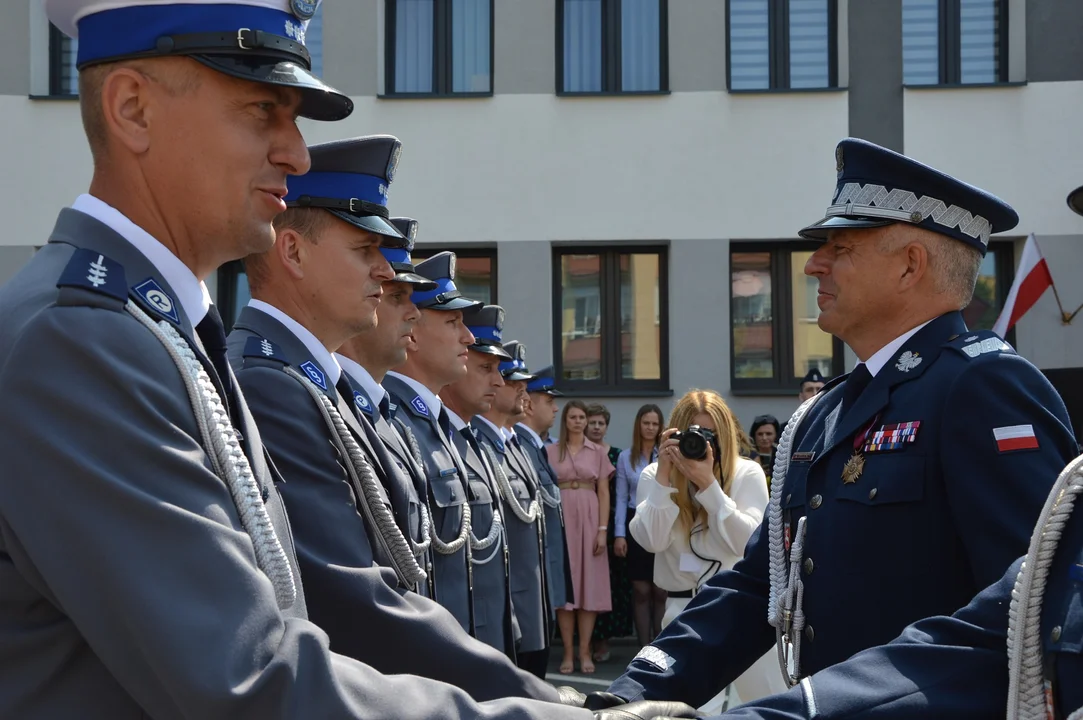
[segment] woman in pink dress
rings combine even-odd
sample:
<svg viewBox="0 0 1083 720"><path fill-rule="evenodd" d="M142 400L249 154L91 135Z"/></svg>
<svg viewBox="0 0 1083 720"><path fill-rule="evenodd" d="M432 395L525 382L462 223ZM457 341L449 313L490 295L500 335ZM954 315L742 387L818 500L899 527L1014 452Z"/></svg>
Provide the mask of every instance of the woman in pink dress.
<svg viewBox="0 0 1083 720"><path fill-rule="evenodd" d="M579 657L581 672L589 674L595 671L590 649L590 643L597 613L611 611L611 603L607 549L607 524L609 501L609 484L615 469L602 448L587 439L584 433L587 419L585 403L575 400L566 402L562 415L558 443L547 446L548 457L557 475L564 515L567 547L572 579L574 602L556 610L564 650L559 672L566 674L573 672L573 644L576 626L579 632ZM599 512L599 507L608 509L604 515Z"/></svg>

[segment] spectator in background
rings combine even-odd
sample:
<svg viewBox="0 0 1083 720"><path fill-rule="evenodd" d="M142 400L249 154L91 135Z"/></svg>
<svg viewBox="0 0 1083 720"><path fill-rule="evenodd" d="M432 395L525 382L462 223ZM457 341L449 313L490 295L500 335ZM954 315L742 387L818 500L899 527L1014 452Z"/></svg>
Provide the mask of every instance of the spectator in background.
<svg viewBox="0 0 1083 720"><path fill-rule="evenodd" d="M573 589L573 601L557 611L558 621L563 647L563 656L559 671L566 675L573 671L573 654L576 629L579 633L579 657L581 672L589 674L596 670L589 647L597 613L611 610L610 588L606 542L607 524L603 508L609 508L610 482L615 470L603 448L586 438L587 408L583 402L569 399L562 413L558 442L546 447L549 460L557 475L565 521L565 532Z"/></svg>
<svg viewBox="0 0 1083 720"><path fill-rule="evenodd" d="M825 384L825 380L822 374L818 368L811 368L800 382L798 396L799 406L822 390ZM781 424L778 435L779 441L788 423L788 421Z"/></svg>
<svg viewBox="0 0 1083 720"><path fill-rule="evenodd" d="M771 414L757 416L752 422L750 433L757 459L764 471L768 487L770 486L774 461L774 455L781 432L779 421Z"/></svg>
<svg viewBox="0 0 1083 720"><path fill-rule="evenodd" d="M626 538L627 522L635 517L636 490L641 472L652 463L657 462L661 430L665 419L658 405L648 404L642 406L637 413L633 427L633 438L631 447L620 452L617 464L616 481L616 504L614 530L614 554L619 558L627 557L627 572L632 584L633 615L638 642L642 646L648 645L660 631L666 603L667 593L654 584L654 556L633 538Z"/></svg>
<svg viewBox="0 0 1083 720"><path fill-rule="evenodd" d="M592 639L593 643L593 658L595 662L604 662L610 659L609 638L632 635L632 586L629 578L626 558L616 555L614 550L615 532L616 493L611 491L607 520L607 552L610 577L611 611L597 618ZM586 436L605 451L615 468L622 449L610 446L604 439L612 416L603 404L592 404L587 406L587 421Z"/></svg>
<svg viewBox="0 0 1083 720"><path fill-rule="evenodd" d="M722 570L728 570L743 557L745 546L762 521L768 501L767 483L761 467L754 461L739 457L738 423L723 399L712 391L693 390L682 397L674 408L669 427L662 435L658 461L645 468L638 483L636 512L628 527L633 537L649 551L655 553L655 584L669 592L663 624L668 624L685 608L706 580ZM785 691L774 648L735 681L733 688L742 702ZM674 432L685 431L694 424L712 431L715 436L704 459L692 460L681 454ZM715 714L726 700L726 690L703 706L708 715Z"/></svg>

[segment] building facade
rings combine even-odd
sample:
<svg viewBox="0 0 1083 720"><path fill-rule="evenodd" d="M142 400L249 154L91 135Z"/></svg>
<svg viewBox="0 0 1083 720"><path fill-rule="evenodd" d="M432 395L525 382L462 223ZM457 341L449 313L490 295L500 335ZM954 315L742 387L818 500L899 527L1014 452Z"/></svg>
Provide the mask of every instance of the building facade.
<svg viewBox="0 0 1083 720"><path fill-rule="evenodd" d="M645 401L668 408L687 388L714 388L726 397L747 429L754 416L770 412L783 421L796 406L797 379L816 366L828 377L854 365L852 353L816 328L816 283L801 271L814 246L796 240L796 230L821 217L835 186L834 146L843 136L859 136L906 153L1007 199L1021 214L1018 228L992 242L967 319L975 328L993 325L1027 235L1035 234L1069 314L1083 299L1083 220L1066 208L1065 195L1083 182L1083 158L1074 142L1083 108L1083 3L1054 0L326 0L307 35L317 70L357 104L350 119L332 125L306 121L302 129L310 143L378 132L395 134L405 147L390 197L391 213L419 219L420 255L450 248L460 253L459 272L466 290L507 308L506 336L524 341L533 367L555 362L565 393L607 403L613 415L609 441L626 448L635 411ZM0 241L0 282L15 272L46 239L57 211L86 188L92 171L74 95L73 44L50 29L39 0L8 0L0 27L0 146L11 163L0 202L8 226ZM1047 293L1007 338L1057 383L1077 418L1083 359L1083 316L1065 325L1052 293ZM242 270L236 264L210 280L226 316L248 297Z"/></svg>

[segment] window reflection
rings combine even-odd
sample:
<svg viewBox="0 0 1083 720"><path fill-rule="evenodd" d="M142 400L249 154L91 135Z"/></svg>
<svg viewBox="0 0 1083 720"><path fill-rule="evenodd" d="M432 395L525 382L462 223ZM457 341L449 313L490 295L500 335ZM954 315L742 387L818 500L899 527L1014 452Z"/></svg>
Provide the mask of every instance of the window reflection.
<svg viewBox="0 0 1083 720"><path fill-rule="evenodd" d="M769 252L733 253L731 257L731 305L733 341L734 378L770 378L774 376L773 348L773 319L770 251Z"/></svg>
<svg viewBox="0 0 1083 720"><path fill-rule="evenodd" d="M596 380L601 378L602 371L601 338L601 260L598 254L570 255L561 257L562 293L561 341L563 379L568 380Z"/></svg>
<svg viewBox="0 0 1083 720"><path fill-rule="evenodd" d="M969 305L963 311L964 319L969 329L991 329L996 320L1004 299L998 295L998 252L990 250L983 259L981 264L973 298Z"/></svg>
<svg viewBox="0 0 1083 720"><path fill-rule="evenodd" d="M656 380L661 378L661 346L659 312L659 290L660 268L659 257L657 253L641 254L620 255L621 351L621 374L624 379Z"/></svg>
<svg viewBox="0 0 1083 720"><path fill-rule="evenodd" d="M789 0L790 64L790 88L822 88L830 86L829 71L829 21L827 0Z"/></svg>
<svg viewBox="0 0 1083 720"><path fill-rule="evenodd" d="M482 301L486 304L492 304L492 260L488 257L456 257L456 274L455 285L466 298Z"/></svg>
<svg viewBox="0 0 1083 720"><path fill-rule="evenodd" d="M804 267L813 252L795 252L791 254L791 277L792 299L794 376L798 378L804 377L811 369L816 368L826 377L832 376L833 344L833 337L819 328L817 324L819 309L817 304L818 280L804 274Z"/></svg>

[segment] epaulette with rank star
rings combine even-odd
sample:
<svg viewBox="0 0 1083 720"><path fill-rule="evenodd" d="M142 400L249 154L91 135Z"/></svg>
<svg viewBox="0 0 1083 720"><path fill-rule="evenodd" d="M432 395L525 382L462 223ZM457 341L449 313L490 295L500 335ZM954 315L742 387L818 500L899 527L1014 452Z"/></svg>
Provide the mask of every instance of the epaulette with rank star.
<svg viewBox="0 0 1083 720"><path fill-rule="evenodd" d="M953 337L945 345L953 349L967 357L973 359L985 354L998 353L1016 354L1013 348L1001 338L993 332L988 330L976 330Z"/></svg>
<svg viewBox="0 0 1083 720"><path fill-rule="evenodd" d="M73 253L57 282L57 287L62 291L57 303L63 305L102 304L120 311L128 300L128 287L123 266L102 254L90 249L78 248ZM76 289L71 292L68 288Z"/></svg>

